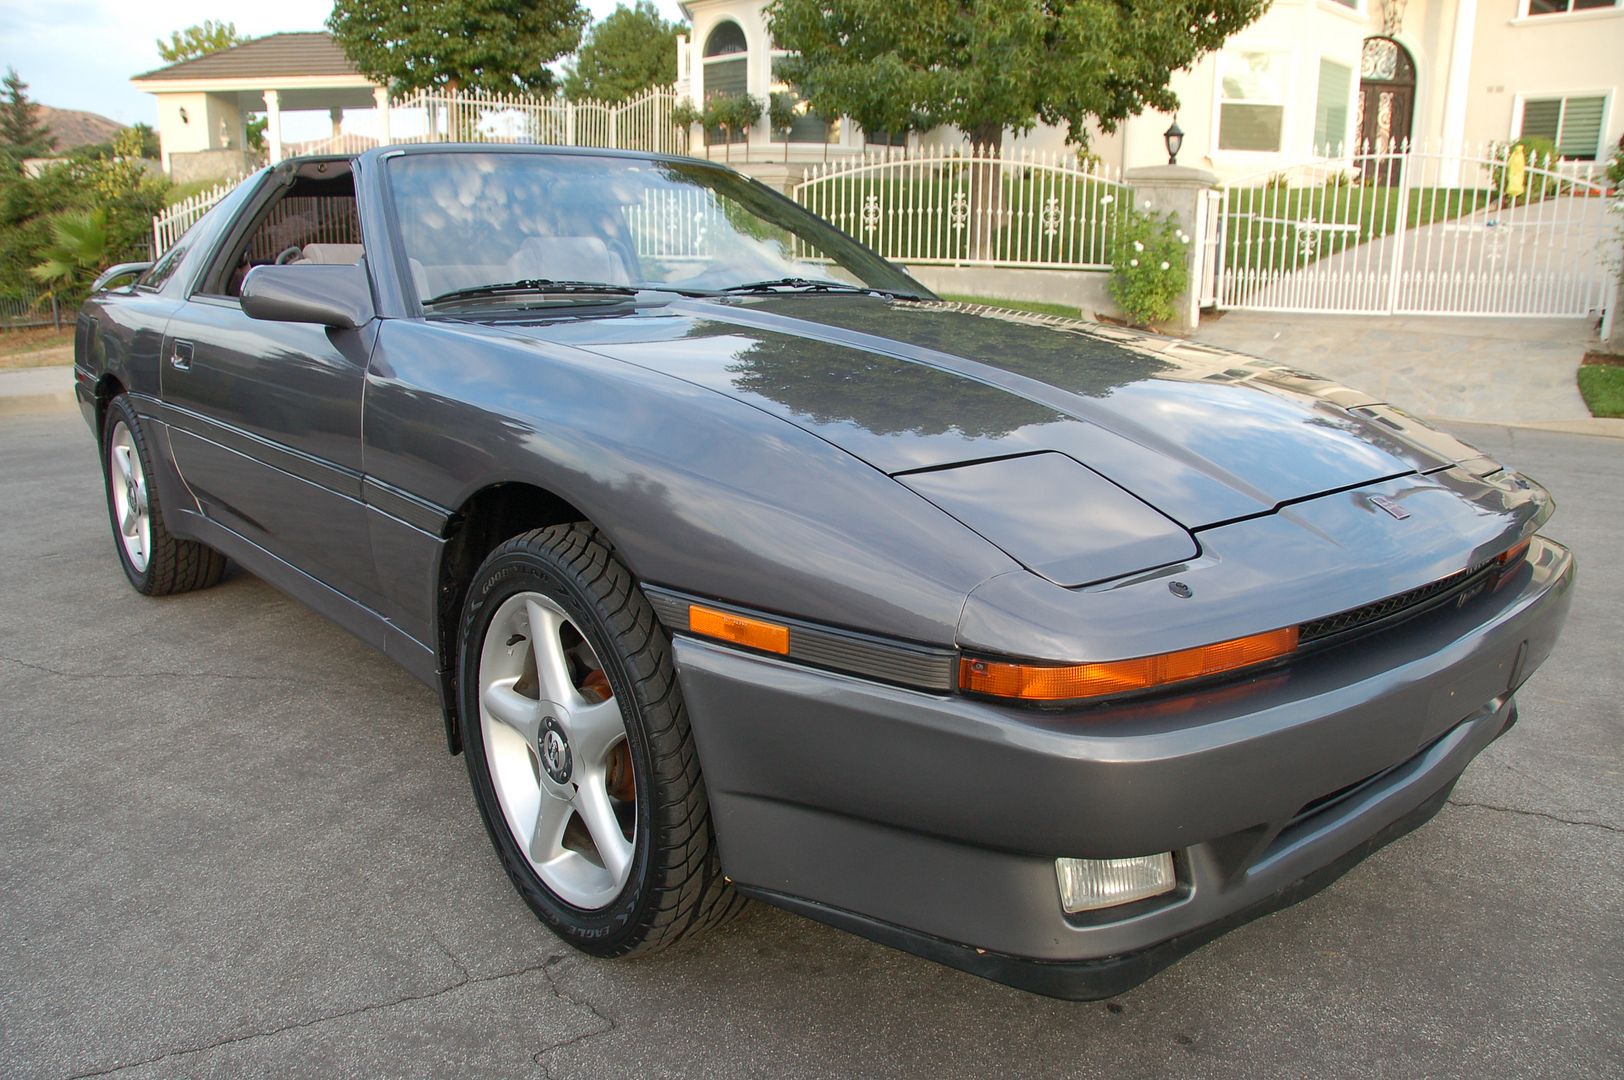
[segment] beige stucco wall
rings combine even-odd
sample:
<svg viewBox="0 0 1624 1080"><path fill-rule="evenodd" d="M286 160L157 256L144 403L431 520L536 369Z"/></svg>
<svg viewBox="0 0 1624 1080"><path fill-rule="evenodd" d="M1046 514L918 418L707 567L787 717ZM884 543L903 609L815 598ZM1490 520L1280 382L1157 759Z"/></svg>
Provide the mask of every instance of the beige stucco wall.
<svg viewBox="0 0 1624 1080"><path fill-rule="evenodd" d="M1417 73L1412 134L1417 143L1441 149L1449 134L1451 67L1463 4L1473 41L1468 77L1464 82L1465 124L1461 132L1469 147L1507 138L1515 128L1522 97L1567 93L1607 94L1606 145L1615 145L1624 128L1624 109L1617 103L1624 74L1624 7L1598 13L1525 17L1526 0L1408 0L1394 37L1411 53ZM1174 77L1171 86L1181 102L1176 117L1186 136L1179 164L1209 168L1227 182L1264 177L1312 155L1321 58L1330 59L1353 70L1346 141L1354 143L1359 59L1365 38L1383 33L1384 0L1359 0L1353 9L1332 0L1276 0L1263 16L1226 42L1225 52L1272 51L1285 56L1286 82L1281 149L1277 154L1217 149L1220 56L1213 53ZM764 96L770 88L770 41L761 12L766 0L704 0L686 5L693 19L689 59L693 97L703 99L703 41L719 21L732 18L743 28L750 45L750 93ZM1093 133L1090 149L1114 170L1166 163L1163 135L1173 116L1151 112L1125 121L1115 134ZM1011 148L1041 153L1070 154L1064 130L1041 126L1006 141ZM918 137L916 143L928 149L963 145L962 134L947 128ZM841 140L848 150L861 146L860 133L852 128ZM752 142L766 142L766 132L752 132Z"/></svg>
<svg viewBox="0 0 1624 1080"><path fill-rule="evenodd" d="M1471 141L1504 140L1517 132L1522 98L1574 94L1604 94L1609 101L1604 117L1604 147L1615 147L1624 129L1624 108L1619 107L1624 81L1624 6L1603 11L1518 18L1523 6L1522 0L1480 0L1471 75L1471 103L1467 134Z"/></svg>
<svg viewBox="0 0 1624 1080"><path fill-rule="evenodd" d="M191 92L157 93L158 121L162 164L167 172L170 168L170 159L173 154L229 149L242 150L245 141L244 120L235 96Z"/></svg>

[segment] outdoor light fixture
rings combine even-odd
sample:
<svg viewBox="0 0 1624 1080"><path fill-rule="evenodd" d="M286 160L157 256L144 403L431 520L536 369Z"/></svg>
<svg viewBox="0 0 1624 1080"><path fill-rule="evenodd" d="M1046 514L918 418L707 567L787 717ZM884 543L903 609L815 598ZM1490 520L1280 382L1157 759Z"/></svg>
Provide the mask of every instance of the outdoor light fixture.
<svg viewBox="0 0 1624 1080"><path fill-rule="evenodd" d="M1184 135L1175 118L1173 122L1164 134L1164 140L1169 156L1169 165L1176 165L1177 156L1182 146Z"/></svg>

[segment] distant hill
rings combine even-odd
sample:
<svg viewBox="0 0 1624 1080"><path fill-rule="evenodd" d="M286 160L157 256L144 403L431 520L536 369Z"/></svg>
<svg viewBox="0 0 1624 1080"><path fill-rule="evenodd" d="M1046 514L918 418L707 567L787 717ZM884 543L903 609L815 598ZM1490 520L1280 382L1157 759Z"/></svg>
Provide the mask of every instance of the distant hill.
<svg viewBox="0 0 1624 1080"><path fill-rule="evenodd" d="M85 111L53 108L42 104L39 109L39 117L56 140L56 152L65 152L81 146L110 142L124 126L101 115Z"/></svg>

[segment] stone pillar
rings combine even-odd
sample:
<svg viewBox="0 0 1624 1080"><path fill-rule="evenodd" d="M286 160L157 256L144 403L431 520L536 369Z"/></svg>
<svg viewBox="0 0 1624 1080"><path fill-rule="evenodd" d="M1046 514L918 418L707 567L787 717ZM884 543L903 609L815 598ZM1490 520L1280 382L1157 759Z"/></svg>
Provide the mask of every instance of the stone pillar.
<svg viewBox="0 0 1624 1080"><path fill-rule="evenodd" d="M279 94L278 90L266 90L263 95L267 113L266 137L269 163L274 164L282 160L283 156Z"/></svg>
<svg viewBox="0 0 1624 1080"><path fill-rule="evenodd" d="M1182 333L1188 333L1198 327L1206 245L1208 194L1218 187L1218 179L1213 173L1199 168L1171 165L1160 165L1129 170L1124 176L1136 210L1160 218L1173 214L1179 226L1192 239L1186 246L1186 265L1189 272L1186 294L1177 304L1178 314L1172 328Z"/></svg>
<svg viewBox="0 0 1624 1080"><path fill-rule="evenodd" d="M384 87L376 87L373 92L375 107L377 111L380 143L385 145L392 142L390 101L388 89Z"/></svg>

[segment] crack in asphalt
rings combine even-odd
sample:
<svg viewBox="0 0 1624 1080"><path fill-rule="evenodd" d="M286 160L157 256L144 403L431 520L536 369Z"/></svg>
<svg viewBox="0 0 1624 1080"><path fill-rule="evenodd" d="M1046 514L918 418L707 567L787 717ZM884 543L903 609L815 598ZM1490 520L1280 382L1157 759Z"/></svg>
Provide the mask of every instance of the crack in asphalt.
<svg viewBox="0 0 1624 1080"><path fill-rule="evenodd" d="M555 985L546 970L551 960L511 971L475 978L470 977L465 966L436 939L436 944L449 955L461 972L459 979L443 988L426 993L406 995L390 1001L374 1003L356 1008L291 1023L274 1028L229 1036L205 1045L169 1051L150 1058L75 1074L68 1080L87 1080L154 1064L174 1058L196 1054L226 1046L392 1008L405 1004L433 1000L467 987L496 982L540 971L551 986ZM594 1014L602 1018L602 1014L589 1008Z"/></svg>
<svg viewBox="0 0 1624 1080"><path fill-rule="evenodd" d="M1451 798L1447 801L1454 806L1483 809L1501 813L1540 818L1561 824L1594 828L1617 833L1624 833L1624 828L1596 821L1569 819L1545 812Z"/></svg>
<svg viewBox="0 0 1624 1080"><path fill-rule="evenodd" d="M559 1000L589 1013L603 1025L597 1029L577 1034L546 1045L532 1057L533 1063L540 1066L547 1080L555 1080L555 1076L549 1063L542 1059L557 1051L605 1035L618 1029L619 1022L601 1010L589 999L573 997L565 992L551 970L560 958L553 958L542 965L541 972L552 992Z"/></svg>
<svg viewBox="0 0 1624 1080"><path fill-rule="evenodd" d="M319 689L338 689L335 685L305 681L284 675L232 673L201 671L189 672L167 671L133 672L99 671L80 672L55 668L6 655L0 655L0 661L56 677L78 680L127 680L161 678L184 679L211 679L245 681L266 681Z"/></svg>

